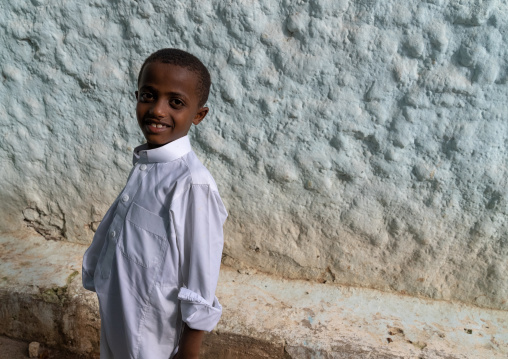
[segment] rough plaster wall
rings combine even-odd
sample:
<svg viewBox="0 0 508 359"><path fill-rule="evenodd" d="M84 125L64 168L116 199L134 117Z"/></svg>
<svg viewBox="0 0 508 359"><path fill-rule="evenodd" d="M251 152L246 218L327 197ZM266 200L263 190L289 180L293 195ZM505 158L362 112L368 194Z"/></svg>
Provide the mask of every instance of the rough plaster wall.
<svg viewBox="0 0 508 359"><path fill-rule="evenodd" d="M132 149L143 140L134 118L135 77L144 57L160 47L180 47L197 55L210 67L214 83L209 104L212 113L191 134L195 150L215 176L230 215L226 228L225 263L241 268L254 268L282 276L373 287L442 299L455 299L490 307L507 309L508 285L506 278L508 250L507 212L508 76L508 7L504 0L320 1L181 1L171 0L109 1L20 0L0 3L1 69L0 102L1 228L14 231L27 223L48 238L88 243L105 211L123 185L130 167Z"/></svg>

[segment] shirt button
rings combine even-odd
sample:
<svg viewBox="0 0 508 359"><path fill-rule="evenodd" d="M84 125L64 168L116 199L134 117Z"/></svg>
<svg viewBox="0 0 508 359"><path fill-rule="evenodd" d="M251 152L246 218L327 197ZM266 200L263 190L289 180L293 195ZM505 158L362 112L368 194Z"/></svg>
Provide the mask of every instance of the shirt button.
<svg viewBox="0 0 508 359"><path fill-rule="evenodd" d="M146 164L141 164L139 168L141 171L145 171L147 167Z"/></svg>
<svg viewBox="0 0 508 359"><path fill-rule="evenodd" d="M113 238L115 237L116 233L115 231L111 231L110 233L110 237Z"/></svg>
<svg viewBox="0 0 508 359"><path fill-rule="evenodd" d="M127 202L129 200L129 196L126 194L124 194L121 199L122 199L123 202Z"/></svg>

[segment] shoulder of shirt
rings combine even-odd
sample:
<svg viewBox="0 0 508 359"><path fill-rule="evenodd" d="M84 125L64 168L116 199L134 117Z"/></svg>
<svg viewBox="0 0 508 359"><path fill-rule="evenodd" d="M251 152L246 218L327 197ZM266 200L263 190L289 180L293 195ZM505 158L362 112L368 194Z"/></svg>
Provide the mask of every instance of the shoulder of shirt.
<svg viewBox="0 0 508 359"><path fill-rule="evenodd" d="M188 168L191 179L191 185L208 185L213 190L219 192L215 181L213 177L205 166L201 162L193 151L191 151L184 156L182 158Z"/></svg>

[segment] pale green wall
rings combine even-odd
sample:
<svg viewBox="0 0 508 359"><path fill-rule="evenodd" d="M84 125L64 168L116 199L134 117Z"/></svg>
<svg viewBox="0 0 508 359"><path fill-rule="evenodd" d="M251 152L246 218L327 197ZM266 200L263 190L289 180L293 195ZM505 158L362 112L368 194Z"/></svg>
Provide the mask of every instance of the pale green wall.
<svg viewBox="0 0 508 359"><path fill-rule="evenodd" d="M194 53L209 66L214 81L207 120L191 131L194 148L215 177L230 214L226 227L225 263L241 268L254 268L282 276L358 285L443 299L455 299L490 307L507 309L508 283L506 279L508 243L507 217L507 151L508 127L507 88L508 8L505 1L402 1L223 1L104 1L5 1L0 4L0 81L0 178L1 184L0 219L4 231L14 231L29 223L46 237L82 243L90 242L95 227L126 180L133 148L143 140L134 118L135 79L143 58L160 47L179 47Z"/></svg>

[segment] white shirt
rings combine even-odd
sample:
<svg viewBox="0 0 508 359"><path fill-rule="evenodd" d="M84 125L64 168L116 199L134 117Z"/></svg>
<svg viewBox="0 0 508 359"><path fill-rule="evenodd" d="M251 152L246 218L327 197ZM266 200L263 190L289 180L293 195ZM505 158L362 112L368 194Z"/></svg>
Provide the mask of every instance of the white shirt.
<svg viewBox="0 0 508 359"><path fill-rule="evenodd" d="M227 213L219 195L215 181L193 152L186 136L158 148L149 150L145 144L134 149L134 165L125 187L106 214L96 232L92 243L83 257L83 284L86 289L96 291L99 299L101 320L101 359L167 359L176 352L182 327L182 319L190 328L211 331L217 323L223 310L215 295L223 245L223 226Z"/></svg>

